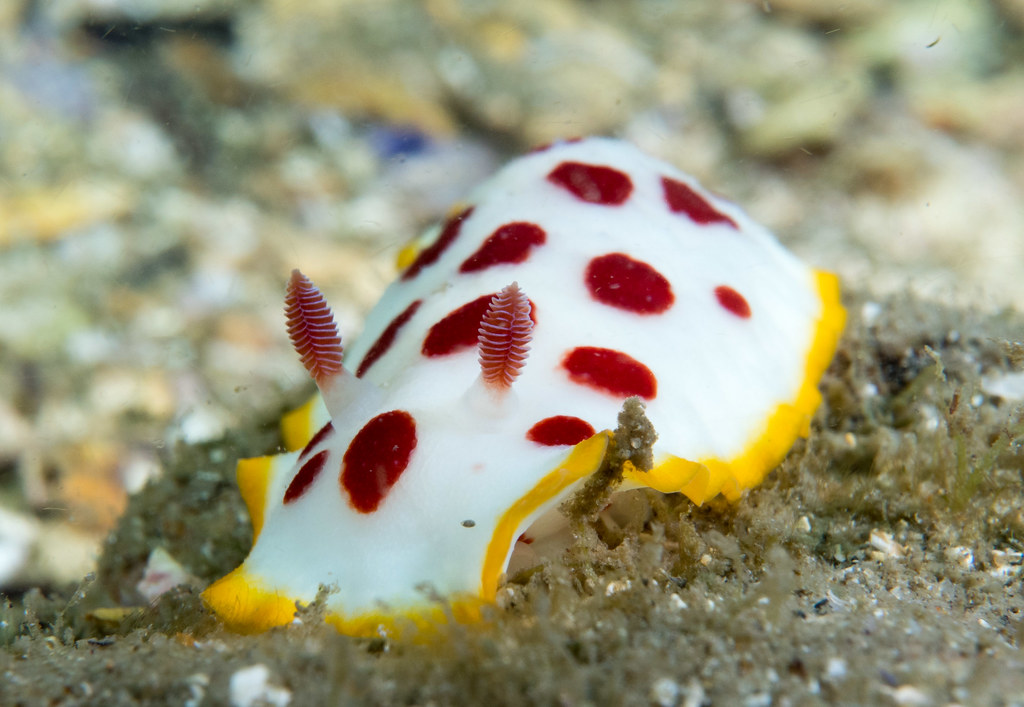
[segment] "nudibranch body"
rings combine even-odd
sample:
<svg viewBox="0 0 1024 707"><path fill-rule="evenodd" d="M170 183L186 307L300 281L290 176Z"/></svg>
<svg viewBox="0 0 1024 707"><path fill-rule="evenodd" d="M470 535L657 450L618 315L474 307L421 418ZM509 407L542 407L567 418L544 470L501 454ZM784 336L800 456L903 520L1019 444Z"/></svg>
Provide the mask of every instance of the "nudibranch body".
<svg viewBox="0 0 1024 707"><path fill-rule="evenodd" d="M492 600L517 538L600 466L617 413L627 397L639 395L658 434L652 471L627 470L627 484L686 494L697 504L720 493L733 500L777 465L799 435L805 435L820 398L816 385L833 354L845 319L835 276L804 266L736 206L704 191L691 177L621 141L593 138L550 145L510 163L472 195L464 207L402 252L401 274L369 315L362 337L342 353L329 311L312 283L295 273L288 291L289 332L322 394L284 420L289 454L240 461L237 476L254 524L254 546L242 566L207 589L203 597L230 627L251 632L292 621L296 601L311 602L322 584L337 587L326 599L330 620L345 633L372 634L401 620L429 621L440 611L424 586L447 598L456 615L470 617L482 602Z"/></svg>

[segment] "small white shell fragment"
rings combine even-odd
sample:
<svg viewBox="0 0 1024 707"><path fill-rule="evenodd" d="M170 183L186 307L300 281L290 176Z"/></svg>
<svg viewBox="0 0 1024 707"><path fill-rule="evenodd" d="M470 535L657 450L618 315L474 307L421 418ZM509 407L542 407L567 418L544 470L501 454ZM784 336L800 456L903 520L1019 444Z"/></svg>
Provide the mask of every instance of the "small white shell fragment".
<svg viewBox="0 0 1024 707"><path fill-rule="evenodd" d="M927 707L933 704L932 698L926 693L919 688L911 685L902 685L892 690L892 697L894 702L898 705L906 707Z"/></svg>
<svg viewBox="0 0 1024 707"><path fill-rule="evenodd" d="M206 691L210 683L210 678L208 674L199 672L191 675L185 678L184 682L187 686L189 691L189 697L183 701L183 707L200 707L203 703L206 696Z"/></svg>
<svg viewBox="0 0 1024 707"><path fill-rule="evenodd" d="M283 687L276 686L269 684L270 672L266 665L256 664L237 671L231 675L229 683L230 704L234 707L256 707L256 705L274 707L285 707L290 703L292 696L291 692Z"/></svg>
<svg viewBox="0 0 1024 707"><path fill-rule="evenodd" d="M4 508L0 507L0 586L7 586L23 566L39 534L39 527L37 521L30 516L19 514Z"/></svg>
<svg viewBox="0 0 1024 707"><path fill-rule="evenodd" d="M894 540L891 534L878 529L872 529L869 535L869 543L872 548L878 552L872 553L875 559L894 558L900 558L904 556L905 552L901 545Z"/></svg>
<svg viewBox="0 0 1024 707"><path fill-rule="evenodd" d="M847 664L844 659L837 657L831 657L826 661L825 676L832 680L838 680L844 678L847 673Z"/></svg>
<svg viewBox="0 0 1024 707"><path fill-rule="evenodd" d="M997 374L983 376L981 380L982 389L987 395L1000 397L1008 401L1015 402L1024 400L1024 371L1004 372Z"/></svg>
<svg viewBox="0 0 1024 707"><path fill-rule="evenodd" d="M870 301L864 303L861 310L861 315L864 320L865 324L870 325L874 324L883 310L882 306L879 302Z"/></svg>
<svg viewBox="0 0 1024 707"><path fill-rule="evenodd" d="M1008 578L1020 574L1024 567L1024 552L994 549L991 553L991 562L992 566L990 572L993 576L1001 578Z"/></svg>
<svg viewBox="0 0 1024 707"><path fill-rule="evenodd" d="M156 547L150 554L142 577L136 586L137 591L150 603L163 594L179 585L197 583L196 579L190 574L162 547Z"/></svg>
<svg viewBox="0 0 1024 707"><path fill-rule="evenodd" d="M226 415L220 407L212 404L197 404L193 409L185 414L180 420L178 425L180 438L188 444L198 444L218 438L224 434L226 427L225 421Z"/></svg>
<svg viewBox="0 0 1024 707"><path fill-rule="evenodd" d="M975 568L975 560L973 550L965 546L955 546L945 550L945 554L947 561L954 562L960 565L964 570L973 571Z"/></svg>
<svg viewBox="0 0 1024 707"><path fill-rule="evenodd" d="M611 596L617 593L628 590L633 586L629 579L624 579L622 580L614 580L608 583L605 588L605 596Z"/></svg>
<svg viewBox="0 0 1024 707"><path fill-rule="evenodd" d="M652 703L661 707L674 707L677 703L681 690L679 684L670 678L666 677L662 677L654 681L649 692L649 698Z"/></svg>
<svg viewBox="0 0 1024 707"><path fill-rule="evenodd" d="M694 677L687 685L685 690L686 694L682 707L701 707L706 701L706 693L702 684Z"/></svg>

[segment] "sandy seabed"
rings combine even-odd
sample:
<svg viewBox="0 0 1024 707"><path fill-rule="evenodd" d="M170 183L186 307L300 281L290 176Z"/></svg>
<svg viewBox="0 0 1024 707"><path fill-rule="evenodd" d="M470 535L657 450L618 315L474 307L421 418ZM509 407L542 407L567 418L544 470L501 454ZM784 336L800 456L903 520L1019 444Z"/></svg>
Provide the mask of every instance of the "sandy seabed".
<svg viewBox="0 0 1024 707"><path fill-rule="evenodd" d="M1024 9L1016 2L821 3L636 3L524 2L511 9L468 3L215 3L198 13L192 3L8 3L0 19L0 196L0 553L5 604L0 619L0 704L288 704L1024 704L1022 637L1024 415L1022 411L1024 194ZM196 592L242 560L252 532L232 478L235 459L275 449L277 416L310 392L285 338L278 301L287 272L296 265L324 284L345 333L353 332L392 274L394 252L505 158L552 138L594 133L617 134L678 165L739 203L805 259L840 274L851 321L821 388L825 399L808 438L736 505L717 500L698 508L679 497L633 491L622 522L591 524L562 561L510 578L484 625L450 627L428 645L338 636L307 609L303 623L250 638L227 633L204 611ZM162 547L193 579L146 609L136 587L153 548Z"/></svg>

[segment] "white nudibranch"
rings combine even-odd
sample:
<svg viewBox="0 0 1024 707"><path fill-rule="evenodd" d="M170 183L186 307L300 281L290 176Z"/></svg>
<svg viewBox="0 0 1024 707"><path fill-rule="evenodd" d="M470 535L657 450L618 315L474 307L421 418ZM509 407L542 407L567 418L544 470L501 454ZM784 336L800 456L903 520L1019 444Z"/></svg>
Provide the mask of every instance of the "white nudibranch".
<svg viewBox="0 0 1024 707"><path fill-rule="evenodd" d="M834 353L845 319L835 276L803 265L733 204L706 193L692 178L618 140L595 138L557 143L513 161L476 191L446 223L400 255L401 274L369 315L363 336L343 352L331 311L314 284L295 270L285 296L289 335L321 393L282 422L288 454L240 460L236 476L254 526L253 548L242 565L204 591L204 599L230 628L252 632L293 621L296 602L314 601L321 584L335 587L326 600L328 619L341 631L361 636L444 620L444 612L422 586L445 597L456 618L471 621L494 596L518 538L600 467L621 403L638 395L658 434L651 471L626 470L626 485L683 493L698 504L720 493L733 500L763 479L808 427L821 398L816 386Z"/></svg>

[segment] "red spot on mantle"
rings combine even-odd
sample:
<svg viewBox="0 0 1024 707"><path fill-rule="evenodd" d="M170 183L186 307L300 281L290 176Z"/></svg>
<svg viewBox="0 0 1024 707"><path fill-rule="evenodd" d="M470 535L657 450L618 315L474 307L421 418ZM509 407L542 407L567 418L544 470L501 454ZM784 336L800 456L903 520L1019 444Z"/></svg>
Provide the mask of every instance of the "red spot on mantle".
<svg viewBox="0 0 1024 707"><path fill-rule="evenodd" d="M480 324L489 307L491 300L499 293L490 293L482 296L454 310L430 328L421 347L422 354L429 357L448 355L468 348L477 346L478 342ZM530 318L536 324L536 308L531 304Z"/></svg>
<svg viewBox="0 0 1024 707"><path fill-rule="evenodd" d="M523 263L529 256L532 248L544 244L546 237L544 230L535 224L526 222L513 222L501 226L492 233L474 254L470 256L461 264L459 271L463 273L476 272L499 264Z"/></svg>
<svg viewBox="0 0 1024 707"><path fill-rule="evenodd" d="M437 261L447 248L452 244L459 233L463 222L473 213L473 207L469 207L447 221L438 237L433 244L421 251L415 260L401 276L401 280L408 280L418 275L421 270Z"/></svg>
<svg viewBox="0 0 1024 707"><path fill-rule="evenodd" d="M484 295L454 310L430 328L421 347L422 354L429 357L447 355L477 344L479 325L496 293Z"/></svg>
<svg viewBox="0 0 1024 707"><path fill-rule="evenodd" d="M653 373L643 364L624 353L610 349L594 347L579 347L572 350L564 359L562 364L572 381L599 391L623 398L636 395L646 399L653 399L657 393L657 382Z"/></svg>
<svg viewBox="0 0 1024 707"><path fill-rule="evenodd" d="M283 504L288 504L298 499L305 493L321 472L329 455L328 450L323 450L313 456L304 463L290 483L285 492L283 499Z"/></svg>
<svg viewBox="0 0 1024 707"><path fill-rule="evenodd" d="M749 304L745 298L739 292L728 286L723 285L715 288L714 293L719 304L724 308L736 316L742 318L747 319L751 317L751 309Z"/></svg>
<svg viewBox="0 0 1024 707"><path fill-rule="evenodd" d="M585 282L593 298L604 304L639 314L660 314L670 308L675 300L669 281L649 264L632 258L622 253L612 253L593 258L588 265L585 274Z"/></svg>
<svg viewBox="0 0 1024 707"><path fill-rule="evenodd" d="M581 200L590 203L611 206L622 205L629 197L634 186L628 175L610 167L567 161L560 164L547 175L548 181L565 189Z"/></svg>
<svg viewBox="0 0 1024 707"><path fill-rule="evenodd" d="M329 421L311 438L299 456L300 461L307 456L325 439L332 434L334 430L332 422Z"/></svg>
<svg viewBox="0 0 1024 707"><path fill-rule="evenodd" d="M526 435L527 439L536 443L547 446L575 445L592 436L595 432L594 428L584 420L573 416L553 416L541 420L532 426Z"/></svg>
<svg viewBox="0 0 1024 707"><path fill-rule="evenodd" d="M362 377L374 363L390 349L399 331L412 317L416 313L423 300L416 300L392 320L366 353L356 372L357 377Z"/></svg>
<svg viewBox="0 0 1024 707"><path fill-rule="evenodd" d="M409 413L401 410L393 410L374 417L356 434L345 453L339 478L341 486L348 495L350 505L360 513L371 513L376 510L407 467L417 442L415 421ZM337 538L340 543L344 538Z"/></svg>
<svg viewBox="0 0 1024 707"><path fill-rule="evenodd" d="M685 183L668 177L662 177L664 196L671 211L685 214L696 223L703 225L715 223L725 223L737 229L735 222L729 217L716 210L700 195Z"/></svg>

